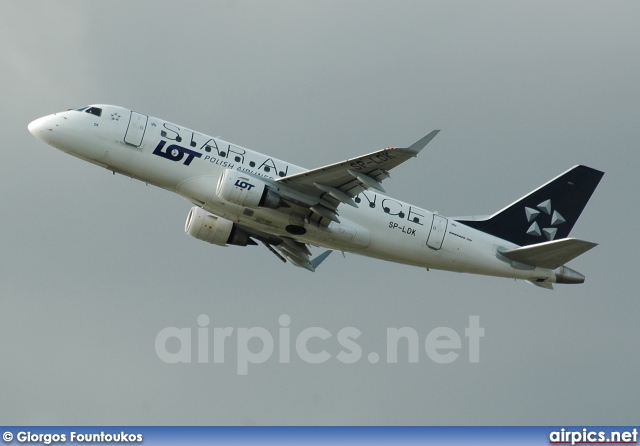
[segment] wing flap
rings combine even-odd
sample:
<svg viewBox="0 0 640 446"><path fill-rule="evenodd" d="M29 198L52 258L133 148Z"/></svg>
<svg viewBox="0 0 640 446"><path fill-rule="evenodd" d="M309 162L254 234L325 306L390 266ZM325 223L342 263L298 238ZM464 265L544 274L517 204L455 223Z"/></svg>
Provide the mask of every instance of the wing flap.
<svg viewBox="0 0 640 446"><path fill-rule="evenodd" d="M538 267L554 269L565 264L571 260L583 254L596 246L596 243L570 238L556 240L500 252L499 253L510 260Z"/></svg>

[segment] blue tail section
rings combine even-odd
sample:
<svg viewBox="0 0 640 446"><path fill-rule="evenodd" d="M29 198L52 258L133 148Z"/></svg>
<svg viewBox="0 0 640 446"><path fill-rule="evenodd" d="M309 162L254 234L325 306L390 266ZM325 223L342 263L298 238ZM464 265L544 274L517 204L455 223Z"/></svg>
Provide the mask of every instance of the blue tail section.
<svg viewBox="0 0 640 446"><path fill-rule="evenodd" d="M567 237L603 176L604 172L585 166L580 165L572 168L504 209L485 219L466 219L456 220L461 223L521 246L526 246Z"/></svg>

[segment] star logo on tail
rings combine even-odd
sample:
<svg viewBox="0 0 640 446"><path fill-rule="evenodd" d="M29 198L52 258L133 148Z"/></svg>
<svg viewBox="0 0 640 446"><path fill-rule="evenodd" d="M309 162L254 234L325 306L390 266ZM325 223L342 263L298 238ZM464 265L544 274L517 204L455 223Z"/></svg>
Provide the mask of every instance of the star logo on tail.
<svg viewBox="0 0 640 446"><path fill-rule="evenodd" d="M545 236L550 241L554 239L556 235L558 226L566 222L563 216L556 210L552 210L551 200L549 199L537 204L536 208L525 207L525 212L527 220L531 224L527 230L526 233L533 236ZM547 225L543 224L544 227L540 228L538 216L544 221L551 222ZM550 217L542 219L545 215Z"/></svg>

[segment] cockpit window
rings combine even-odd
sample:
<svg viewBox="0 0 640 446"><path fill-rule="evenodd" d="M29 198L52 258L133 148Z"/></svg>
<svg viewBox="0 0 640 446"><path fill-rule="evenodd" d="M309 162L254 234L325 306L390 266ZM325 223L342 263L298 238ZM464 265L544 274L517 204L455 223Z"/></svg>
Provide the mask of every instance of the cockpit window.
<svg viewBox="0 0 640 446"><path fill-rule="evenodd" d="M101 116L102 110L102 109L95 107L91 107L87 109L86 108L85 112L88 113L98 116L98 117Z"/></svg>
<svg viewBox="0 0 640 446"><path fill-rule="evenodd" d="M101 108L95 107L86 106L79 108L75 109L75 111L83 112L87 113L92 114L99 117L101 116L102 110Z"/></svg>

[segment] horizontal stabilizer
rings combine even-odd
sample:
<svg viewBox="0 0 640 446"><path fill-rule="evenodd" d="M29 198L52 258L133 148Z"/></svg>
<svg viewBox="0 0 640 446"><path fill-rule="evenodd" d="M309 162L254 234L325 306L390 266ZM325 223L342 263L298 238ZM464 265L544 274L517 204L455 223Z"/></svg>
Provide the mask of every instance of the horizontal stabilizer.
<svg viewBox="0 0 640 446"><path fill-rule="evenodd" d="M503 256L513 261L533 266L554 269L561 266L598 245L596 243L570 238L566 238L527 246L506 251L500 252Z"/></svg>

